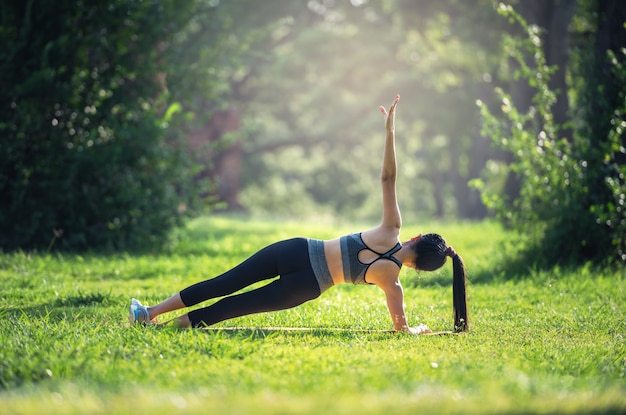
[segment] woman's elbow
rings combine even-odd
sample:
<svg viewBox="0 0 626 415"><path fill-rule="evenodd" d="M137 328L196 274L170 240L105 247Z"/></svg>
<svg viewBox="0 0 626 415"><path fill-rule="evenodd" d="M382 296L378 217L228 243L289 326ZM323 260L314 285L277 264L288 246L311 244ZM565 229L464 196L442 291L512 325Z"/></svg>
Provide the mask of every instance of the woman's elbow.
<svg viewBox="0 0 626 415"><path fill-rule="evenodd" d="M383 171L381 175L381 182L384 184L388 183L395 184L396 180L396 176L397 176L395 172L387 172Z"/></svg>

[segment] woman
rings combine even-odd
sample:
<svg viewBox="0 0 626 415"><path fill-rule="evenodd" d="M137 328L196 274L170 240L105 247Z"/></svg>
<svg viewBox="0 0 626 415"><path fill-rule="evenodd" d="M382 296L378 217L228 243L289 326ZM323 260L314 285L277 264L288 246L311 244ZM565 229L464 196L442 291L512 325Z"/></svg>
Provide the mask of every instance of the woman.
<svg viewBox="0 0 626 415"><path fill-rule="evenodd" d="M402 222L396 195L395 114L399 98L398 94L387 112L381 105L380 109L385 118L386 133L381 176L383 203L383 219L377 227L363 232L325 241L301 238L286 240L265 247L236 267L215 278L203 281L186 288L164 301L152 307L145 306L135 299L131 301L129 322L149 323L161 314L196 305L211 298L224 297L210 306L192 311L173 320L175 325L183 328L209 326L218 322L249 314L289 309L316 298L332 286L344 283L377 285L383 290L395 330L418 334L430 332L427 326L409 327L405 314L403 290L399 280L401 266L430 271L440 268L450 256L453 261L453 305L455 317L454 331L466 331L468 326L465 285L465 270L461 257L437 234L420 235L400 244L399 237ZM254 283L276 277L281 277L263 287L236 295L232 294Z"/></svg>

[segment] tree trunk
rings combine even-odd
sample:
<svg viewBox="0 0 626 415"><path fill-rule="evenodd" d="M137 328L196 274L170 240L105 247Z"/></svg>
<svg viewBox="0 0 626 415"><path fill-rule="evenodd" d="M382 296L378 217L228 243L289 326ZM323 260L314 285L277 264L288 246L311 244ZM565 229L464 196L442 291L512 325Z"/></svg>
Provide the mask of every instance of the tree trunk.
<svg viewBox="0 0 626 415"><path fill-rule="evenodd" d="M543 38L543 48L546 59L546 63L550 66L557 66L557 70L552 76L550 80L550 88L555 91L557 100L553 107L553 115L555 124L561 126L560 135L571 141L573 132L571 127L568 122L571 118L569 112L569 102L567 92L566 72L569 60L570 42L569 30L568 29L576 9L576 0L561 0L557 1L544 2L547 4L552 2L552 9L546 13L550 18L546 18L546 32Z"/></svg>
<svg viewBox="0 0 626 415"><path fill-rule="evenodd" d="M238 131L240 127L240 113L236 110L231 109L216 113L203 128L190 132L188 136L189 146L194 156L205 166L195 178L199 181L207 179L216 184L214 191L202 193L202 197L217 197L218 201L226 203L225 210L238 210L242 208L238 198L240 190L240 185L242 150L240 143L236 142L223 148L213 145L229 133Z"/></svg>
<svg viewBox="0 0 626 415"><path fill-rule="evenodd" d="M569 50L569 35L568 28L576 8L576 0L526 0L519 2L517 7L521 16L525 19L527 23L537 25L543 29L542 48L548 66L557 66L558 70L553 74L550 80L550 87L557 92L557 100L552 109L555 124L561 127L560 134L570 140L573 132L568 125L570 120L566 78ZM515 107L522 112L526 112L532 103L532 99L535 92L529 85L527 79L521 79L513 82L510 93ZM520 178L512 171L507 178L505 186L505 193L510 203L518 198L521 187ZM511 154L505 154L504 162L511 163L515 157Z"/></svg>

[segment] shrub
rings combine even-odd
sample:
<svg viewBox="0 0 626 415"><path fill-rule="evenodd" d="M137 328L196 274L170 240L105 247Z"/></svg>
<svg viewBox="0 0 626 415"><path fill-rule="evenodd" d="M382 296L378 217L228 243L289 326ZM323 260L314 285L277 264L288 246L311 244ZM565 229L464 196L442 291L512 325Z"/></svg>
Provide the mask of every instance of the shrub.
<svg viewBox="0 0 626 415"><path fill-rule="evenodd" d="M14 2L2 8L3 25L0 29L0 39L5 46L0 52L0 136L2 140L0 153L0 250L49 248L53 245L67 249L134 248L150 245L162 239L181 218L179 210L181 185L187 177L184 160L167 139L166 127L161 114L166 104L158 100L164 88L160 80L159 50L166 48L168 36L175 31L182 8L172 1L155 2L97 1L88 3L61 0L57 2Z"/></svg>
<svg viewBox="0 0 626 415"><path fill-rule="evenodd" d="M509 54L521 67L515 75L526 79L535 92L531 107L525 112L520 112L512 103L511 97L501 88L495 89L501 107L498 113L479 101L484 124L483 133L502 149L513 155L513 161L509 167L520 180L520 194L515 200L508 200L502 190L488 185L481 180L475 180L473 184L482 191L483 200L504 223L527 236L530 243L526 251L532 264L553 263L566 261L583 262L589 260L625 260L624 239L626 234L624 166L616 162L617 155L625 149L619 145L626 124L623 119L623 107L616 109L612 122L613 127L607 137L583 137L579 134L569 137L559 137L559 126L554 123L551 110L556 96L547 83L553 70L546 65L537 27L529 25L509 7L502 6L500 12L523 27L528 36L523 39L505 36L504 45ZM526 63L525 56L533 56L532 65ZM603 155L598 163L598 154Z"/></svg>

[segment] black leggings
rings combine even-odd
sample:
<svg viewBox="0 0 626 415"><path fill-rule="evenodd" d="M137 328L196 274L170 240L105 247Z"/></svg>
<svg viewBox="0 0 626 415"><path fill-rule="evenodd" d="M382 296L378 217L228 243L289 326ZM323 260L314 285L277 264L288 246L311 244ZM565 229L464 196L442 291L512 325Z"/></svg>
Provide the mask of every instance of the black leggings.
<svg viewBox="0 0 626 415"><path fill-rule="evenodd" d="M275 243L262 249L234 268L214 278L197 283L181 291L180 295L185 306L189 307L210 299L229 295L254 283L279 276L281 277L260 288L239 294L226 297L207 307L192 311L188 314L192 327L211 325L224 320L251 314L288 309L318 297L320 293L320 288L311 266L308 251L308 241L303 238L296 238Z"/></svg>

